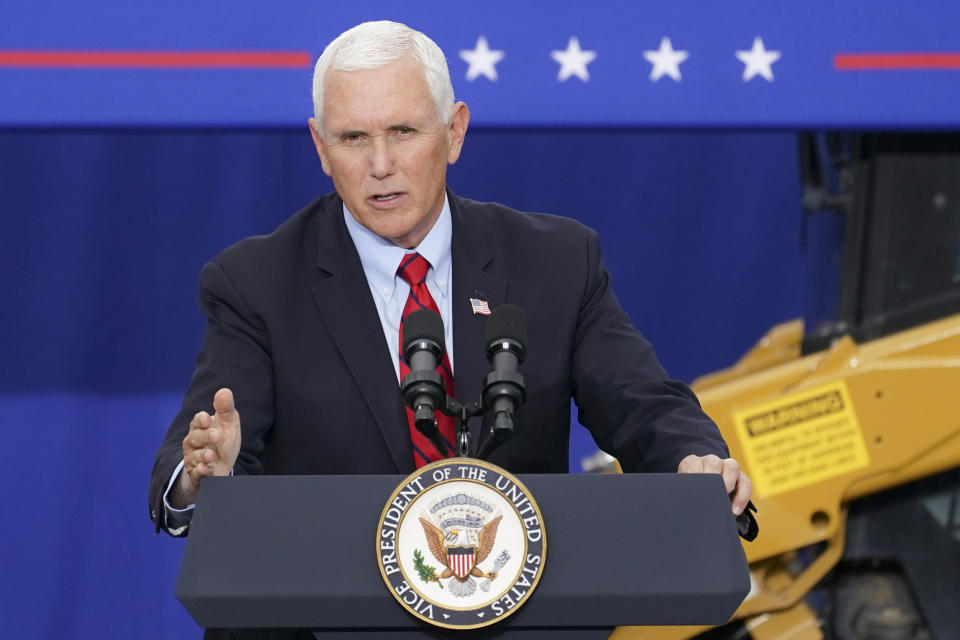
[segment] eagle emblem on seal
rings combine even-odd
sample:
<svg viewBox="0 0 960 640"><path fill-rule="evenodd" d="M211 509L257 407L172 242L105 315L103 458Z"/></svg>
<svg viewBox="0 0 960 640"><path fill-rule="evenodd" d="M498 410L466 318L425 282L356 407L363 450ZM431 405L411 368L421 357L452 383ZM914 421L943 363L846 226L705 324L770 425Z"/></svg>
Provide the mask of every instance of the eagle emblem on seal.
<svg viewBox="0 0 960 640"><path fill-rule="evenodd" d="M446 585L454 595L466 597L475 593L478 585L474 578L485 579L479 585L482 590L488 591L491 581L496 579L497 573L509 559L509 554L504 550L496 560L491 571L484 571L478 566L488 558L493 550L502 515L492 516L493 508L481 500L461 493L445 498L432 506L429 514L419 517L431 555L444 567L438 575L433 567L427 567L419 550L415 551L415 561L421 578L428 582L446 581Z"/></svg>

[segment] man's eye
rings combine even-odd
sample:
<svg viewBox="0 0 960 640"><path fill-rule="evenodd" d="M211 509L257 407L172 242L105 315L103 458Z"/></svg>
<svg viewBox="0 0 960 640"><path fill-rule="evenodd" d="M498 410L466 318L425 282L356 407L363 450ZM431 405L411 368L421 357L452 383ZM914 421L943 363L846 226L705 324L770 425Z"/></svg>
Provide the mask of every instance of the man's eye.
<svg viewBox="0 0 960 640"><path fill-rule="evenodd" d="M409 127L397 127L397 132L402 135L406 135L412 133L413 129Z"/></svg>
<svg viewBox="0 0 960 640"><path fill-rule="evenodd" d="M354 142L361 140L364 134L358 133L349 133L344 136L344 140Z"/></svg>

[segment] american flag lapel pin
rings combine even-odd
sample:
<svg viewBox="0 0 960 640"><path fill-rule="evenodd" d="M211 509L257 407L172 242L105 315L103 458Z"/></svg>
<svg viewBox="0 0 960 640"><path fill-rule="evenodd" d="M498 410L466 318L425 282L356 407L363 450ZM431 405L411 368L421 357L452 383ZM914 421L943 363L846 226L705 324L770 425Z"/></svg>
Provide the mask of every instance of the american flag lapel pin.
<svg viewBox="0 0 960 640"><path fill-rule="evenodd" d="M488 302L489 301L475 298L470 298L471 307L474 315L482 315L489 316L491 313Z"/></svg>

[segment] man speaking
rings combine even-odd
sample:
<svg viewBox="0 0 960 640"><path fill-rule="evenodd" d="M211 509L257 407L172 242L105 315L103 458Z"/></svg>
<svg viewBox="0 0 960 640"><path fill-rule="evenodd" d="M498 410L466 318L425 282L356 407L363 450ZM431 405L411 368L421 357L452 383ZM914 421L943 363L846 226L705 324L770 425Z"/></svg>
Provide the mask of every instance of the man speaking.
<svg viewBox="0 0 960 640"><path fill-rule="evenodd" d="M492 451L487 459L513 473L567 472L571 396L599 446L616 457L626 471L722 473L735 515L746 507L752 484L728 453L719 432L686 386L669 378L614 297L596 233L573 220L462 199L446 188L446 167L459 159L469 122L468 105L455 101L443 51L423 34L395 22L362 23L337 37L318 59L313 80L314 117L308 123L324 171L337 188L294 215L269 235L249 238L221 252L201 270L200 305L208 318L203 345L182 405L157 454L150 486L150 513L158 529L185 536L199 484L208 476L239 474L407 474L441 455L415 427L401 397L402 320L414 310L426 307L441 314L446 347L437 370L462 400L478 395L488 369L484 339L489 310L508 303L526 310L529 336L523 368L527 400L515 416L516 435ZM440 419L441 437L454 438L450 422ZM475 441L482 428L477 417L469 425Z"/></svg>

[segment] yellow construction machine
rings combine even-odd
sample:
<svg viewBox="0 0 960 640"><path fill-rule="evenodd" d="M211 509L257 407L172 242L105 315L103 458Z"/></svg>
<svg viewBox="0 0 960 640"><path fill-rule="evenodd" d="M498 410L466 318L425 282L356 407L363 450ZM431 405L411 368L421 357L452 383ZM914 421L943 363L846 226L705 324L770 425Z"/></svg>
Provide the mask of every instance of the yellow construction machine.
<svg viewBox="0 0 960 640"><path fill-rule="evenodd" d="M774 327L732 367L697 379L692 385L707 413L717 422L732 452L753 480L760 536L743 546L750 566L751 591L728 625L712 629L688 627L618 627L611 637L617 640L676 640L696 637L765 640L818 640L823 637L850 640L960 640L960 151L960 140L929 136L860 136L848 138L845 190L832 201L842 204L847 217L843 282L838 321L809 333L800 319ZM806 173L807 190L825 187L815 174ZM804 145L824 145L823 139L807 137Z"/></svg>

